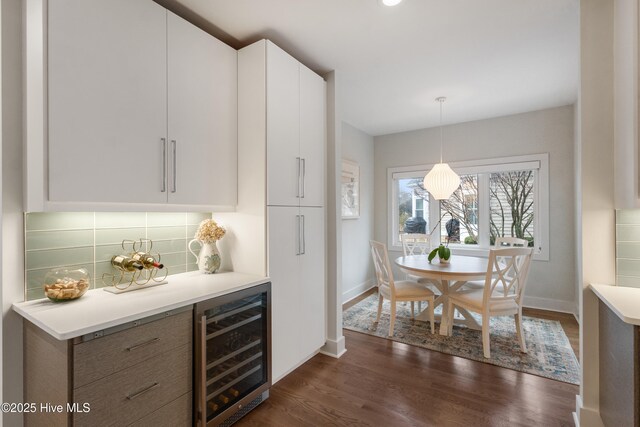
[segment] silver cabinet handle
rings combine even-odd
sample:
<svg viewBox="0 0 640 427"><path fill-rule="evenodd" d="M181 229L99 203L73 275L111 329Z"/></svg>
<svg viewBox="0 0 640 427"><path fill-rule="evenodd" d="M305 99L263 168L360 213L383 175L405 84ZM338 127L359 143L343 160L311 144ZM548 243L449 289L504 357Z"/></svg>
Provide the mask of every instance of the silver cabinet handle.
<svg viewBox="0 0 640 427"><path fill-rule="evenodd" d="M301 215L301 226L302 232L301 230L302 242L302 249L301 254L303 254L303 256L306 252L306 244L305 237L306 232L305 227L305 215Z"/></svg>
<svg viewBox="0 0 640 427"><path fill-rule="evenodd" d="M160 385L159 384L158 382L154 382L153 384L133 394L129 395L126 396L127 400L132 400L150 391Z"/></svg>
<svg viewBox="0 0 640 427"><path fill-rule="evenodd" d="M171 140L172 145L173 167L172 188L171 192L174 193L177 191L177 144L176 140Z"/></svg>
<svg viewBox="0 0 640 427"><path fill-rule="evenodd" d="M130 352L133 351L134 351L140 348L157 342L161 340L159 339L161 338L157 337L150 340L133 346L126 348L126 350Z"/></svg>
<svg viewBox="0 0 640 427"><path fill-rule="evenodd" d="M297 165L297 193L296 198L300 198L301 196L301 159L300 157L296 157Z"/></svg>
<svg viewBox="0 0 640 427"><path fill-rule="evenodd" d="M302 182L301 189L302 193L301 197L304 198L305 196L305 188L306 168L306 159L304 158L301 159L302 163Z"/></svg>
<svg viewBox="0 0 640 427"><path fill-rule="evenodd" d="M296 255L301 255L301 232L300 234L301 228L301 217L300 215L296 215L297 227L297 242Z"/></svg>
<svg viewBox="0 0 640 427"><path fill-rule="evenodd" d="M161 192L166 192L167 180L167 143L166 138L161 138L162 148L162 183Z"/></svg>

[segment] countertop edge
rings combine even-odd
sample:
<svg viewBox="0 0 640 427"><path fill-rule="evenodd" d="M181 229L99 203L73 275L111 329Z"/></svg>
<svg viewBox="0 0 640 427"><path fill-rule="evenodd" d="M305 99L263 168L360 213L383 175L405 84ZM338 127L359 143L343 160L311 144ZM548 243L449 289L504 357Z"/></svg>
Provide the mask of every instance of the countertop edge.
<svg viewBox="0 0 640 427"><path fill-rule="evenodd" d="M624 287L614 285L594 284L590 284L590 288L599 299L603 302L625 323L640 326L640 304L638 304L638 310L637 314L631 314L626 311L625 307L621 306L623 302L628 303L629 301L629 294L637 294L638 302L640 302L640 289L636 288Z"/></svg>
<svg viewBox="0 0 640 427"><path fill-rule="evenodd" d="M175 300L165 303L159 303L133 311L124 316L105 321L94 322L90 321L80 327L70 329L66 328L53 328L39 317L37 311L28 310L40 301L46 304L52 304L45 299L26 302L12 303L12 309L21 316L53 337L61 341L71 339L123 324L183 307L245 289L270 281L270 277L253 275L239 274L246 278L221 289L217 289L195 295L189 296L181 300ZM82 298L75 302L58 304L69 304L68 306L60 305L61 308L72 308L72 304L82 303ZM183 274L174 275L174 279L179 276ZM109 298L115 294L108 294ZM212 279L216 275L210 275ZM97 288L95 292L101 292ZM251 277L250 281L245 279Z"/></svg>

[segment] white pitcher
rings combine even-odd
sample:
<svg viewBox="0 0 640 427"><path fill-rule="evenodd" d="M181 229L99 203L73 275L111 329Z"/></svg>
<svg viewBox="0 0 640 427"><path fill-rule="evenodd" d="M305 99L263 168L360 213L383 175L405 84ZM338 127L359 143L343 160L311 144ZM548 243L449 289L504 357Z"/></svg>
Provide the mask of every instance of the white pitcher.
<svg viewBox="0 0 640 427"><path fill-rule="evenodd" d="M216 242L210 243L205 243L197 239L194 239L189 242L188 246L189 250L196 258L200 273L211 274L216 272L220 268L221 262L220 254L216 245ZM193 242L197 242L202 247L197 255L192 248Z"/></svg>

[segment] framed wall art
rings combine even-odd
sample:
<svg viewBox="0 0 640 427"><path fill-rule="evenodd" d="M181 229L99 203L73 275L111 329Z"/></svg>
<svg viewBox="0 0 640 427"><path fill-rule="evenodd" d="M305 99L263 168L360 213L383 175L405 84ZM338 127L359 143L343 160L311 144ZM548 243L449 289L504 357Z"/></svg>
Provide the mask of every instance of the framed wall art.
<svg viewBox="0 0 640 427"><path fill-rule="evenodd" d="M360 179L359 174L359 165L355 162L343 159L342 164L341 180L342 206L342 219L357 219L360 215L360 204L359 183Z"/></svg>

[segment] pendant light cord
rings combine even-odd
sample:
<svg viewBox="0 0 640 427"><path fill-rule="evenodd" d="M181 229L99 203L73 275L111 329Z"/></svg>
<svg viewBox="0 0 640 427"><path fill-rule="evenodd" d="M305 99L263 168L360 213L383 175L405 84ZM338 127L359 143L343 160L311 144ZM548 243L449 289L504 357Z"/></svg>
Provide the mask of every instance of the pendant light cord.
<svg viewBox="0 0 640 427"><path fill-rule="evenodd" d="M443 137L442 116L442 105L444 101L444 98L439 98L438 100L440 104L440 163L444 162L443 161Z"/></svg>

